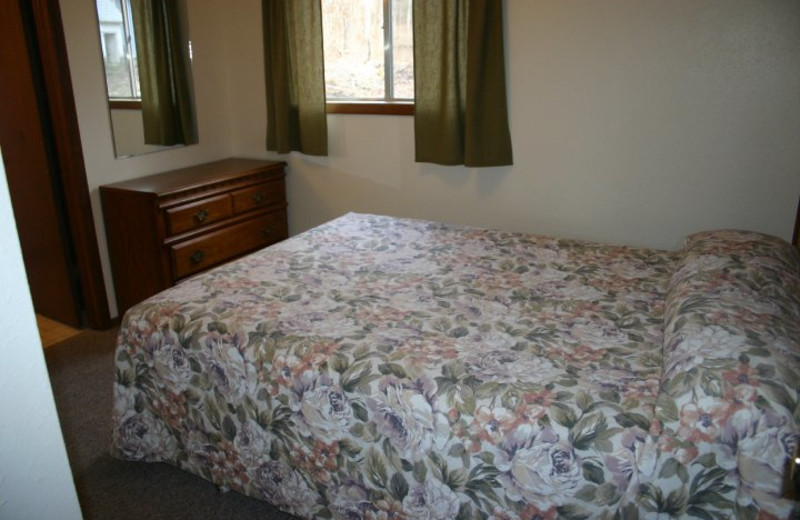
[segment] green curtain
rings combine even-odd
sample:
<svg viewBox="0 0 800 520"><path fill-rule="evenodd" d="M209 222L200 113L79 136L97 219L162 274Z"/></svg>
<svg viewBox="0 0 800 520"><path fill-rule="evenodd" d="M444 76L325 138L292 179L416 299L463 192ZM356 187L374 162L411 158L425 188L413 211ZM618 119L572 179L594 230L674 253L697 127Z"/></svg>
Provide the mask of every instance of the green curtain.
<svg viewBox="0 0 800 520"><path fill-rule="evenodd" d="M322 36L322 21L320 0L263 0L262 5L267 105L267 150L287 153L293 150L312 155L327 155L327 125Z"/></svg>
<svg viewBox="0 0 800 520"><path fill-rule="evenodd" d="M197 140L188 44L181 23L181 14L178 3L174 0L131 0L139 72L145 140L146 144L160 145L195 144Z"/></svg>
<svg viewBox="0 0 800 520"><path fill-rule="evenodd" d="M415 121L416 161L450 165L462 164L472 167L483 167L513 164L506 95L502 0L413 0L415 83Z"/></svg>

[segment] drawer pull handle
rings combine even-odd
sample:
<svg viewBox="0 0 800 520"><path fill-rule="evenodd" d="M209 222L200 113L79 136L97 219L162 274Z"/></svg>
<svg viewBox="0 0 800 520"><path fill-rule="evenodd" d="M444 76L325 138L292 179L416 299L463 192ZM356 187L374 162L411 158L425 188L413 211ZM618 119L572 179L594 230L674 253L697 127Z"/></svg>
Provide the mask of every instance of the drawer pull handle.
<svg viewBox="0 0 800 520"><path fill-rule="evenodd" d="M196 265L202 262L205 257L205 252L202 250L197 250L190 256L190 260L193 265Z"/></svg>
<svg viewBox="0 0 800 520"><path fill-rule="evenodd" d="M194 218L197 223L201 223L203 222L208 218L209 214L208 210L204 209L200 209L194 214Z"/></svg>
<svg viewBox="0 0 800 520"><path fill-rule="evenodd" d="M257 204L261 204L266 198L266 194L263 192L259 192L252 196L253 203Z"/></svg>
<svg viewBox="0 0 800 520"><path fill-rule="evenodd" d="M263 227L261 230L262 235L267 238L271 238L275 236L277 233L273 228L269 227Z"/></svg>

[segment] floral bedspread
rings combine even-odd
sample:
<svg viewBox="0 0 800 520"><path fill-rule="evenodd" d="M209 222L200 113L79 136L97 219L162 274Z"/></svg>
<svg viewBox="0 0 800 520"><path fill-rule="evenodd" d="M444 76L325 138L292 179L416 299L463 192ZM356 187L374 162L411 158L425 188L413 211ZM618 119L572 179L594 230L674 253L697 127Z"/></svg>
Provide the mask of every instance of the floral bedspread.
<svg viewBox="0 0 800 520"><path fill-rule="evenodd" d="M682 305L681 292L691 280L681 253L620 247L380 216L349 214L291 239L191 279L136 306L125 315L118 339L112 454L125 459L168 462L220 485L266 501L302 518L392 519L397 518L456 519L654 518L660 515L730 518L736 509L755 516L770 504L772 514L785 514L791 504L774 499L775 489L739 485L737 461L752 462L740 472L748 478L781 469L796 443L798 428L798 320L766 323L758 309L748 311L745 338L730 340L734 327L705 306L706 300ZM781 291L783 311L764 298L756 302L775 314L786 311L800 315L796 288ZM728 408L714 408L716 401L734 399ZM726 446L725 458L707 444ZM769 338L757 327L768 325Z"/></svg>
<svg viewBox="0 0 800 520"><path fill-rule="evenodd" d="M749 520L800 517L798 502L782 498L790 489L799 500L800 472L796 471L790 482L790 461L800 455L800 315L800 255L796 249L780 239L756 233L739 231L714 231L690 235L675 269L666 298L664 351L665 355L664 381L657 405L659 461L651 482L642 486L639 499L649 507L673 516Z"/></svg>

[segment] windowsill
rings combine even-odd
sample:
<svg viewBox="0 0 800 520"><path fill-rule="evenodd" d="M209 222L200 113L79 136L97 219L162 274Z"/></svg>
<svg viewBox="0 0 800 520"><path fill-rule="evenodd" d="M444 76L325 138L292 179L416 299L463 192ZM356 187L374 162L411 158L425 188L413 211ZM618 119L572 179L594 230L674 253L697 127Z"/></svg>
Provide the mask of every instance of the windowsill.
<svg viewBox="0 0 800 520"><path fill-rule="evenodd" d="M126 110L141 110L141 100L109 99L109 109Z"/></svg>
<svg viewBox="0 0 800 520"><path fill-rule="evenodd" d="M414 102L397 102L365 101L357 102L349 101L345 102L337 101L327 101L326 106L326 112L330 114L362 114L385 115L414 115Z"/></svg>

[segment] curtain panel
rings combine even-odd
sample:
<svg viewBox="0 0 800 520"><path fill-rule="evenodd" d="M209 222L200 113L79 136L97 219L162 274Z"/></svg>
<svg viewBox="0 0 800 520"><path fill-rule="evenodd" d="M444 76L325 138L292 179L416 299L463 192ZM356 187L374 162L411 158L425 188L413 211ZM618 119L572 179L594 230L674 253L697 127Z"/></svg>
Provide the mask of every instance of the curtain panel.
<svg viewBox="0 0 800 520"><path fill-rule="evenodd" d="M320 0L262 0L266 89L267 101L267 150L285 153L296 151L311 155L327 155L327 126L323 56L321 7Z"/></svg>
<svg viewBox="0 0 800 520"><path fill-rule="evenodd" d="M415 127L416 161L475 167L503 166L513 163L508 117L506 92L502 0L413 0L415 84Z"/></svg>
<svg viewBox="0 0 800 520"><path fill-rule="evenodd" d="M197 140L189 55L182 29L180 9L177 2L166 0L131 0L133 15L143 119L145 144L166 146L195 144Z"/></svg>

